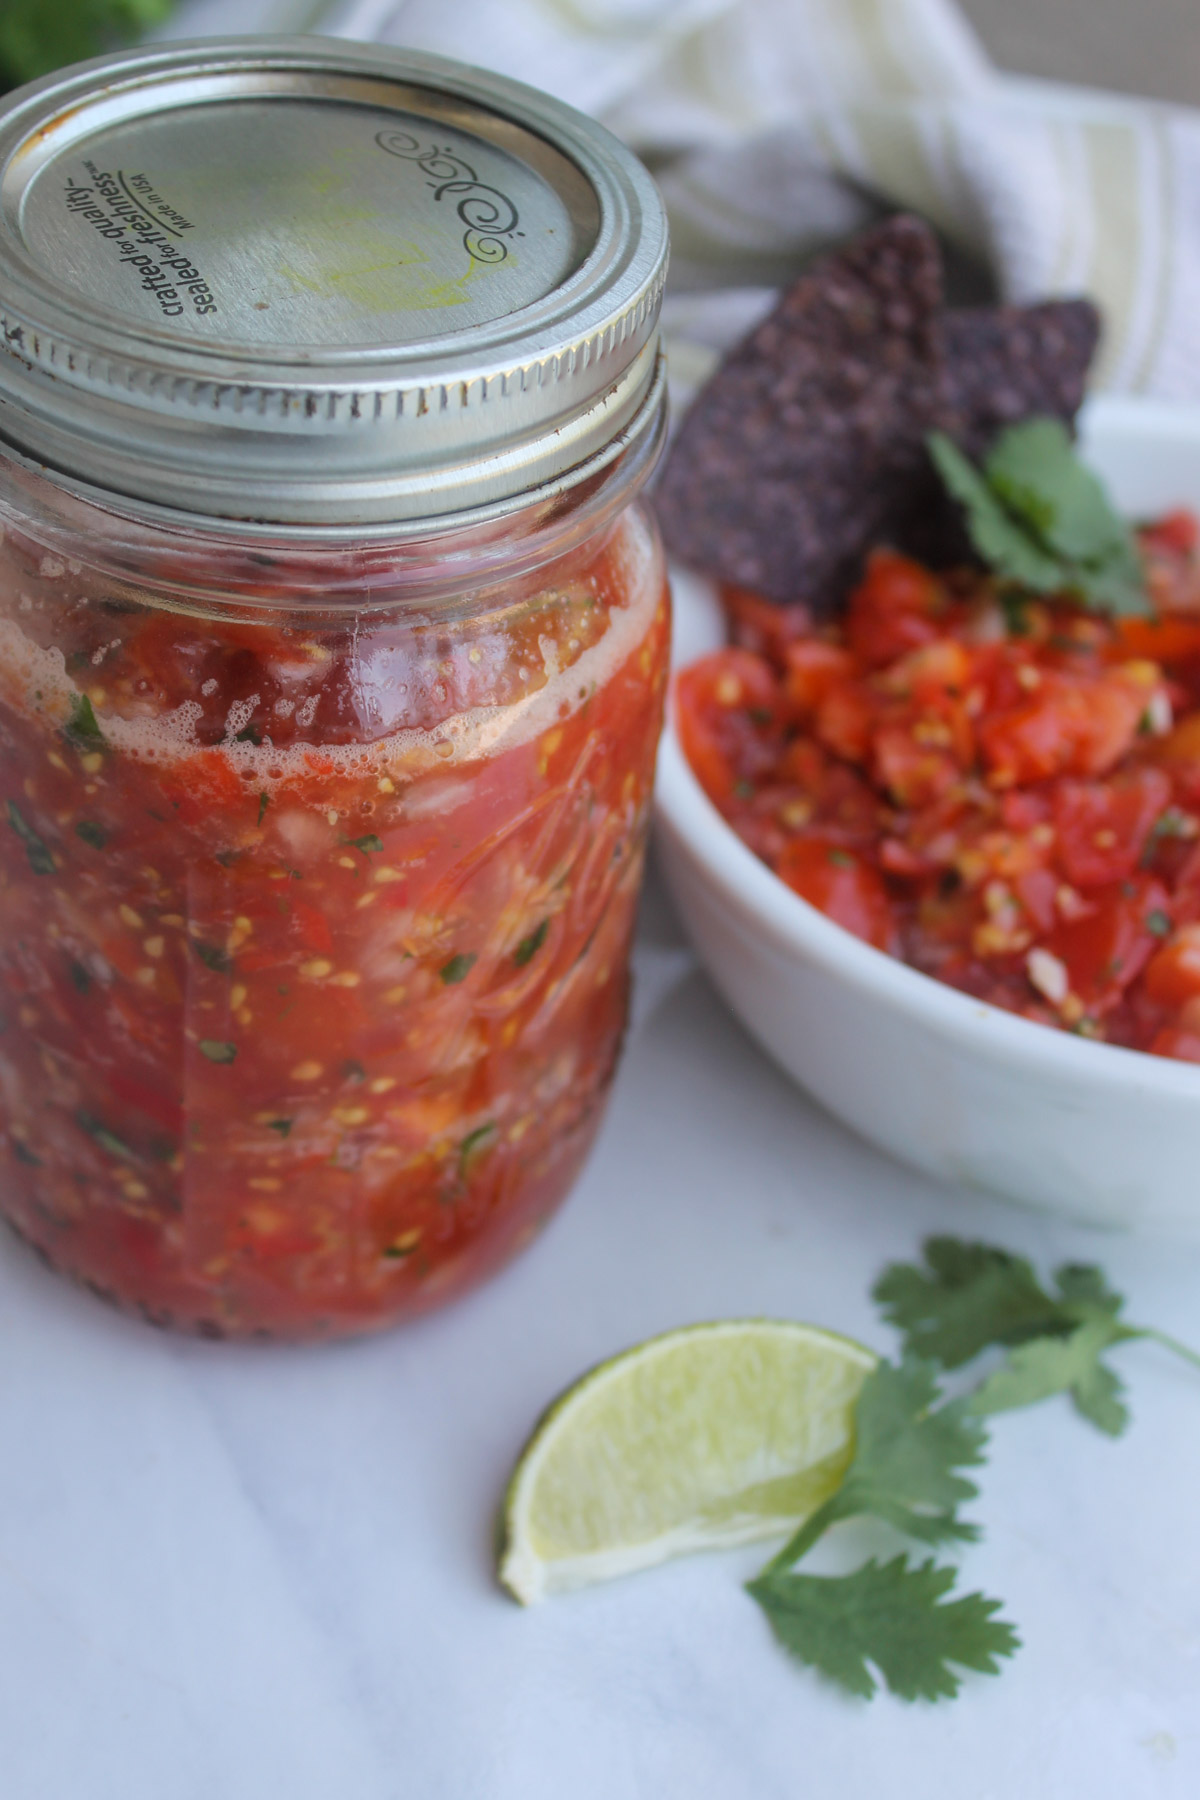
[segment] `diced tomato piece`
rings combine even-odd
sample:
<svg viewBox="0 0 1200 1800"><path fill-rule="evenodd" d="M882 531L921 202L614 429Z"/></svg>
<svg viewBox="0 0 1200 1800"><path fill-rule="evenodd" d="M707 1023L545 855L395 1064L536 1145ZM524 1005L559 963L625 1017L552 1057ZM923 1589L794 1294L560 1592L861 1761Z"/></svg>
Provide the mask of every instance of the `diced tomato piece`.
<svg viewBox="0 0 1200 1800"><path fill-rule="evenodd" d="M908 808L923 808L941 798L959 777L960 769L954 757L946 751L921 742L919 736L919 721L884 725L875 731L872 742L873 771L876 777L898 804Z"/></svg>
<svg viewBox="0 0 1200 1800"><path fill-rule="evenodd" d="M815 722L815 732L820 741L836 754L851 762L862 763L866 761L870 748L875 711L871 696L863 684L856 682L840 682L831 687L819 705Z"/></svg>
<svg viewBox="0 0 1200 1800"><path fill-rule="evenodd" d="M733 648L709 654L680 673L676 685L679 734L686 757L709 796L718 806L729 803L739 782L752 780L772 767L780 747L783 706L780 685L769 664L749 651Z"/></svg>
<svg viewBox="0 0 1200 1800"><path fill-rule="evenodd" d="M844 928L883 951L892 948L895 932L891 906L882 880L876 869L864 858L826 838L810 837L793 840L784 850L775 870L791 889Z"/></svg>
<svg viewBox="0 0 1200 1800"><path fill-rule="evenodd" d="M314 906L298 899L291 899L291 923L294 931L306 949L327 955L334 948L329 918Z"/></svg>
<svg viewBox="0 0 1200 1800"><path fill-rule="evenodd" d="M1189 555L1195 552L1200 534L1200 521L1194 513L1187 509L1178 509L1141 528L1138 535L1144 545L1164 549L1182 555Z"/></svg>
<svg viewBox="0 0 1200 1800"><path fill-rule="evenodd" d="M788 645L804 637L812 628L812 613L802 604L781 605L745 589L722 584L721 598L729 622L731 639L734 644L779 663L783 661Z"/></svg>
<svg viewBox="0 0 1200 1800"><path fill-rule="evenodd" d="M948 596L943 583L926 567L892 550L880 549L869 555L864 578L849 598L845 630L848 647L869 668L881 667L941 635L939 620L948 608Z"/></svg>
<svg viewBox="0 0 1200 1800"><path fill-rule="evenodd" d="M974 663L970 651L955 638L939 637L904 655L886 672L886 686L890 692L911 695L919 700L927 700L947 694L956 696L966 690L974 674Z"/></svg>
<svg viewBox="0 0 1200 1800"><path fill-rule="evenodd" d="M1111 660L1146 659L1164 666L1192 662L1200 658L1200 621L1173 615L1158 617L1139 617L1122 619L1116 626L1117 635L1110 652Z"/></svg>
<svg viewBox="0 0 1200 1800"><path fill-rule="evenodd" d="M1153 957L1146 969L1145 988L1149 998L1164 1006L1177 1010L1200 993L1200 922L1182 925Z"/></svg>
<svg viewBox="0 0 1200 1800"><path fill-rule="evenodd" d="M1049 931L1054 925L1057 917L1056 900L1059 881L1052 869L1036 867L1021 872L1012 879L1013 890L1023 909L1040 932Z"/></svg>
<svg viewBox="0 0 1200 1800"><path fill-rule="evenodd" d="M1193 713L1182 720L1156 747L1156 756L1159 761L1174 769L1178 767L1190 766L1200 770L1200 713Z"/></svg>
<svg viewBox="0 0 1200 1800"><path fill-rule="evenodd" d="M835 683L852 679L856 672L855 660L847 650L821 640L809 638L786 646L784 653L785 670L784 689L789 702L800 716L814 713Z"/></svg>
<svg viewBox="0 0 1200 1800"><path fill-rule="evenodd" d="M1057 775L1089 775L1106 773L1134 743L1148 696L1133 683L1112 675L1098 679L1042 670L1039 683L1024 704L985 718L977 729L981 751L992 778L1013 785L1044 780Z"/></svg>
<svg viewBox="0 0 1200 1800"><path fill-rule="evenodd" d="M1168 916L1169 897L1162 883L1143 874L1093 895L1094 906L1085 916L1057 925L1046 946L1065 963L1071 989L1093 1016L1101 1017L1115 1006L1130 983L1142 972L1160 940L1155 927Z"/></svg>
<svg viewBox="0 0 1200 1800"><path fill-rule="evenodd" d="M1170 782L1160 770L1148 767L1133 770L1106 783L1062 782L1054 797L1054 814L1059 862L1068 880L1082 888L1104 886L1132 875L1155 823L1171 800Z"/></svg>
<svg viewBox="0 0 1200 1800"><path fill-rule="evenodd" d="M169 802L183 824L195 824L210 815L228 815L249 804L247 790L227 756L218 748L197 751L188 761L185 774L174 771L163 779L162 786Z"/></svg>
<svg viewBox="0 0 1200 1800"><path fill-rule="evenodd" d="M1200 1064L1200 1033L1181 1028L1168 1027L1161 1030L1156 1034L1149 1047L1152 1054Z"/></svg>

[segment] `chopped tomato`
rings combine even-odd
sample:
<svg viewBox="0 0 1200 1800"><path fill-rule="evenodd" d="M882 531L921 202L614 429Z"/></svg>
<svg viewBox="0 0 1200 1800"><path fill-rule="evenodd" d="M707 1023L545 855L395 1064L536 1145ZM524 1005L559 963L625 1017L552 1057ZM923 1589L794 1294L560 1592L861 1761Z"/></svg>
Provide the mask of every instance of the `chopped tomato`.
<svg viewBox="0 0 1200 1800"><path fill-rule="evenodd" d="M890 906L882 880L870 862L830 840L809 838L793 840L781 853L776 871L791 889L849 931L884 951L892 947L894 935Z"/></svg>
<svg viewBox="0 0 1200 1800"><path fill-rule="evenodd" d="M1133 875L1154 825L1171 800L1171 783L1165 774L1155 767L1136 768L1105 783L1086 783L1064 780L1057 788L1053 802L1059 862L1068 880L1083 888L1104 886Z"/></svg>
<svg viewBox="0 0 1200 1800"><path fill-rule="evenodd" d="M1047 948L1066 965L1071 993L1077 995L1088 1012L1098 1017L1109 1011L1149 961L1158 941L1154 928L1155 917L1165 917L1169 897L1161 883L1143 875L1097 893L1089 910L1077 919L1064 922L1048 935Z"/></svg>
<svg viewBox="0 0 1200 1800"><path fill-rule="evenodd" d="M948 598L943 585L931 571L909 558L888 550L877 550L870 555L863 580L849 598L845 631L847 645L859 661L871 668L882 667L940 635L939 621L947 609Z"/></svg>
<svg viewBox="0 0 1200 1800"><path fill-rule="evenodd" d="M1116 620L1060 600L1026 597L1013 609L1011 634L989 577L961 569L945 579L888 549L874 552L840 622L772 630L749 596L736 597L738 618L755 618L760 657L735 649L715 655L679 679L680 732L693 766L736 830L793 890L858 936L959 988L1025 1016L1132 1047L1192 1060L1200 1037L1200 541L1192 516L1180 514L1142 532L1148 593L1160 611L1154 619ZM724 715L713 701L726 675L736 682L735 706Z"/></svg>
<svg viewBox="0 0 1200 1800"><path fill-rule="evenodd" d="M1147 967L1145 985L1149 997L1167 1007L1178 1009L1200 994L1200 923L1189 923L1180 927L1154 956Z"/></svg>
<svg viewBox="0 0 1200 1800"><path fill-rule="evenodd" d="M682 673L678 680L679 732L686 756L699 773L707 792L719 805L730 800L739 781L744 784L768 769L779 750L783 710L781 686L767 661L747 650L730 649L700 660Z"/></svg>

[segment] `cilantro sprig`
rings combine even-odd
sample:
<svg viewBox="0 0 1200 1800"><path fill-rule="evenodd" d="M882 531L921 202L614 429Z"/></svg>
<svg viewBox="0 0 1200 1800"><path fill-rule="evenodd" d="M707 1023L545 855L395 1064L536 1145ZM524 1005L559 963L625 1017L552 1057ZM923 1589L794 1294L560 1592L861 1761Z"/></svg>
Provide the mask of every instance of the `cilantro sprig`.
<svg viewBox="0 0 1200 1800"><path fill-rule="evenodd" d="M1008 1350L1007 1358L974 1391L970 1403L975 1414L994 1413L1034 1403L1057 1394L1069 1394L1077 1410L1108 1435L1119 1435L1129 1421L1122 1383L1103 1358L1115 1345L1150 1338L1200 1367L1200 1356L1166 1333L1122 1320L1124 1302L1095 1265L1066 1263L1054 1272L1052 1289L1041 1283L1029 1261L989 1245L939 1235L925 1241L922 1264L889 1264L872 1291L886 1318L903 1333L908 1350L950 1371L966 1366L991 1347Z"/></svg>
<svg viewBox="0 0 1200 1800"><path fill-rule="evenodd" d="M926 441L931 459L948 492L963 506L966 526L974 548L1003 584L1035 593L1067 595L1097 612L1123 617L1151 611L1138 551L1129 528L1112 505L1101 482L1076 455L1067 428L1056 418L1033 418L1006 429L978 469L944 432L930 432Z"/></svg>
<svg viewBox="0 0 1200 1800"><path fill-rule="evenodd" d="M883 1564L872 1558L849 1575L835 1578L763 1573L747 1589L762 1606L780 1643L794 1658L817 1669L852 1694L870 1699L878 1689L868 1666L873 1663L891 1691L904 1700L954 1698L960 1686L952 1664L982 1673L999 1673L997 1658L1013 1654L1020 1642L1011 1624L993 1617L1001 1603L974 1592L947 1602L956 1571L935 1565L931 1558L916 1566L901 1554Z"/></svg>
<svg viewBox="0 0 1200 1800"><path fill-rule="evenodd" d="M860 1697L871 1697L876 1687L867 1664L874 1664L892 1691L904 1699L954 1697L960 1684L953 1665L996 1673L998 1658L1012 1654L1020 1642L1012 1625L995 1617L1001 1603L976 1592L947 1602L957 1573L928 1560L916 1566L903 1554L883 1564L872 1558L848 1575L828 1578L793 1573L794 1566L837 1522L872 1516L902 1534L928 1544L975 1539L979 1527L958 1517L958 1506L977 1497L977 1485L959 1471L982 1463L987 1431L963 1399L942 1401L932 1365L909 1356L897 1366L882 1361L864 1382L856 1407L855 1453L839 1488L801 1527L748 1587L787 1652Z"/></svg>
<svg viewBox="0 0 1200 1800"><path fill-rule="evenodd" d="M1113 1437L1125 1429L1129 1416L1120 1379L1104 1359L1108 1350L1135 1339L1152 1339L1200 1367L1200 1356L1164 1332L1123 1321L1124 1302L1096 1265L1066 1263L1044 1284L1028 1260L987 1244L940 1236L925 1241L922 1263L891 1263L874 1285L873 1296L905 1340L901 1363L880 1362L864 1383L855 1409L855 1451L839 1489L801 1527L748 1586L785 1651L852 1694L869 1699L878 1689L873 1669L893 1693L906 1700L952 1698L959 1690L961 1668L993 1674L1021 1643L1012 1624L996 1616L1002 1603L977 1592L950 1598L957 1571L901 1554L884 1563L872 1558L842 1577L796 1573L796 1566L831 1528L851 1518L872 1517L903 1535L929 1545L973 1540L979 1529L959 1516L959 1507L977 1496L976 1484L961 1472L983 1462L987 1417L1066 1393L1088 1421ZM946 1399L939 1388L939 1372L962 1370L990 1350L1004 1355L967 1393Z"/></svg>

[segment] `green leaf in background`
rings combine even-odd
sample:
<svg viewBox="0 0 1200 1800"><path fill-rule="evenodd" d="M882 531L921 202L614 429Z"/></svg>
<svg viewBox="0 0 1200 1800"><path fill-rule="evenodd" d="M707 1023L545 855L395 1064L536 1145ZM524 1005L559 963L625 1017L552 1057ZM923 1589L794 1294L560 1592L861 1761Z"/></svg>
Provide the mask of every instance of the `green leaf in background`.
<svg viewBox="0 0 1200 1800"><path fill-rule="evenodd" d="M930 456L949 493L963 505L967 528L975 549L1001 580L1036 593L1069 595L1093 610L1119 616L1150 612L1138 551L1129 528L1111 504L1101 482L1077 456L1067 429L1058 418L1033 418L1002 432L980 471L944 433L932 432L927 440Z"/></svg>
<svg viewBox="0 0 1200 1800"><path fill-rule="evenodd" d="M904 1700L954 1698L960 1683L948 1664L997 1674L997 1658L1012 1655L1021 1643L1012 1625L993 1617L1001 1603L974 1592L948 1602L943 1599L955 1580L955 1570L936 1567L931 1560L915 1567L901 1554L883 1565L872 1558L846 1577L820 1577L792 1574L765 1574L749 1584L749 1591L765 1611L778 1641L796 1660L815 1668L852 1693L869 1699L877 1690L868 1665L874 1665L891 1691Z"/></svg>
<svg viewBox="0 0 1200 1800"><path fill-rule="evenodd" d="M0 89L18 85L73 62L94 56L133 40L167 18L173 9L174 0L2 0L0 7Z"/></svg>

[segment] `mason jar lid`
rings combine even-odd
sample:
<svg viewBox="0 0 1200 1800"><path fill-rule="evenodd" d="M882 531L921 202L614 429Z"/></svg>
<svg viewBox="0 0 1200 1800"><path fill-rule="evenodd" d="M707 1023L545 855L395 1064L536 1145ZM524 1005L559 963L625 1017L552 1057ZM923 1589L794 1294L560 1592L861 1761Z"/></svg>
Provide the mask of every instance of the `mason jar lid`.
<svg viewBox="0 0 1200 1800"><path fill-rule="evenodd" d="M399 526L520 503L533 491L574 477L655 424L659 409L658 314L667 258L667 227L655 186L634 156L597 123L527 86L433 56L316 38L213 40L143 49L82 64L13 93L0 109L0 444L66 478L132 504L259 524Z"/></svg>

